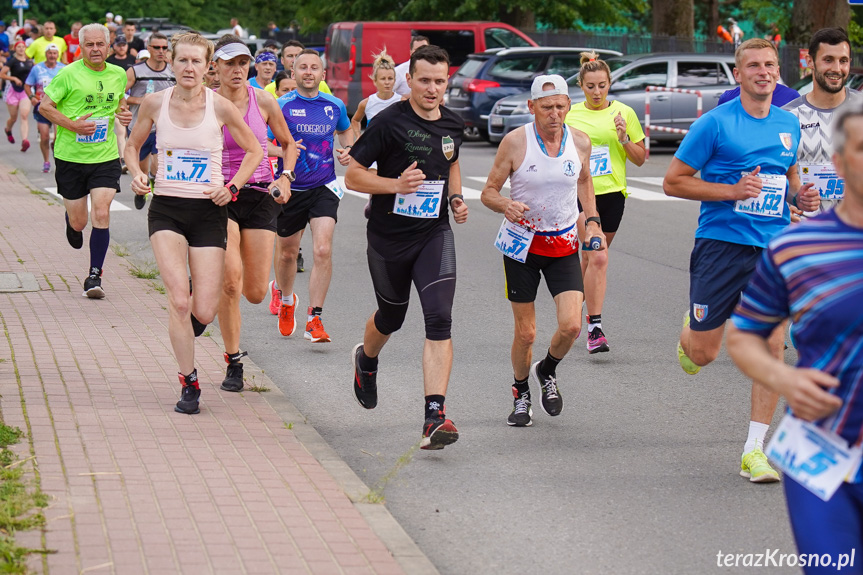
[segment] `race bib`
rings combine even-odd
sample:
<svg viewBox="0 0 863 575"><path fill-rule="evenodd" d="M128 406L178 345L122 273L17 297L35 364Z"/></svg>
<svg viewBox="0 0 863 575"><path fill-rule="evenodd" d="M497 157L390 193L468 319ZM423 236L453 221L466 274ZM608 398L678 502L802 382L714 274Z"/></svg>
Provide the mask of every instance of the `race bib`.
<svg viewBox="0 0 863 575"><path fill-rule="evenodd" d="M801 164L801 177L803 184L812 183L815 188L819 190L820 198L825 199L838 200L844 198L844 180L837 175L835 168L832 164Z"/></svg>
<svg viewBox="0 0 863 575"><path fill-rule="evenodd" d="M107 117L100 117L96 118L92 117L88 119L97 125L94 133L88 136L77 134L76 141L79 143L101 143L107 141L108 134L109 118Z"/></svg>
<svg viewBox="0 0 863 575"><path fill-rule="evenodd" d="M276 174L278 170L278 165L279 157L268 157L269 167L270 165L273 181L277 180Z"/></svg>
<svg viewBox="0 0 863 575"><path fill-rule="evenodd" d="M182 149L170 149L164 151L165 159L165 176L167 180L191 183L211 183L210 174L211 176L210 151Z"/></svg>
<svg viewBox="0 0 863 575"><path fill-rule="evenodd" d="M519 224L510 222L505 217L493 246L506 256L518 262L524 263L528 254L535 232Z"/></svg>
<svg viewBox="0 0 863 575"><path fill-rule="evenodd" d="M786 175L767 175L758 173L758 175L762 180L762 188L759 196L736 201L734 211L741 213L771 217L782 217L785 207ZM748 175L748 171L741 174Z"/></svg>
<svg viewBox="0 0 863 575"><path fill-rule="evenodd" d="M338 185L337 180L334 180L324 185L328 188L328 189L334 193L340 201L344 196L344 192Z"/></svg>
<svg viewBox="0 0 863 575"><path fill-rule="evenodd" d="M590 166L591 176L594 177L608 175L612 174L610 154L608 145L602 146L593 146L591 151L590 162Z"/></svg>
<svg viewBox="0 0 863 575"><path fill-rule="evenodd" d="M435 181L431 181L425 180L420 186L416 192L411 194L395 194L393 213L409 217L430 219L439 217L443 188L445 182L441 180Z"/></svg>
<svg viewBox="0 0 863 575"><path fill-rule="evenodd" d="M792 478L824 501L828 501L845 479L853 474L859 467L861 459L861 446L850 447L844 439L809 422L802 421L787 413L767 446L766 455L788 476Z"/></svg>

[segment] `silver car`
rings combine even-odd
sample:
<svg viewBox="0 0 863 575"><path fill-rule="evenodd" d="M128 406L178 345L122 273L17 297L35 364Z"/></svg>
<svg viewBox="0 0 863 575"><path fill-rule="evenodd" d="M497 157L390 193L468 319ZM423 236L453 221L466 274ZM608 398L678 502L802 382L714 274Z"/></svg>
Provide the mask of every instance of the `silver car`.
<svg viewBox="0 0 863 575"><path fill-rule="evenodd" d="M733 54L705 54L658 53L652 54L622 56L606 60L612 72L612 84L609 91L609 100L619 100L634 109L643 125L645 102L645 87L650 85L699 90L702 94L702 111L706 112L715 107L721 94L735 85L732 71L734 60ZM688 129L696 117L696 95L666 92L657 92L651 94L651 125ZM529 92L500 99L493 107L488 120L489 141L499 143L507 133L533 120L528 108ZM583 102L585 98L575 75L568 79L570 97L573 103ZM651 131L651 138L677 140L684 136L667 132Z"/></svg>

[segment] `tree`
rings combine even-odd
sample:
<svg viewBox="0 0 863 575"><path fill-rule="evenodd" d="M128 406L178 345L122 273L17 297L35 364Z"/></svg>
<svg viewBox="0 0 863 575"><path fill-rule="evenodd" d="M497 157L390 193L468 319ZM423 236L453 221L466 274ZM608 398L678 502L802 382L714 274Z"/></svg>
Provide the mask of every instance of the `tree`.
<svg viewBox="0 0 863 575"><path fill-rule="evenodd" d="M671 36L683 38L692 38L694 34L694 15L693 0L653 0L653 35Z"/></svg>
<svg viewBox="0 0 863 575"><path fill-rule="evenodd" d="M847 0L794 0L790 24L786 37L788 42L793 43L808 44L811 35L816 31L825 27L840 27L848 29L850 20L850 7Z"/></svg>

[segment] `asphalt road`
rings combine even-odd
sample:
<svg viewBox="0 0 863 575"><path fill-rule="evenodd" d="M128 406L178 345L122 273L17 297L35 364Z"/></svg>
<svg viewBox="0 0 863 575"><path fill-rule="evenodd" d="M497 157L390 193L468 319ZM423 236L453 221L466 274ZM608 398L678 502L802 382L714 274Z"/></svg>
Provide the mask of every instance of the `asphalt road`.
<svg viewBox="0 0 863 575"><path fill-rule="evenodd" d="M365 320L375 307L366 265L363 208L365 200L348 194L343 201L334 244L334 276L322 319L334 342L312 345L299 334L284 339L265 303L255 306L244 302L242 346L367 484L381 489L388 508L441 572L448 575L514 573L708 573L736 570L717 566L717 553L795 553L780 485L755 485L738 476L740 453L748 427L750 385L724 355L696 376L687 376L677 364L675 345L688 299L688 262L698 210L697 203L667 199L661 192L661 180L674 148L656 149L643 168L629 170L632 195L612 250L603 323L611 348L610 354L587 355L584 334L557 370L566 409L555 419L536 409L532 428L510 428L505 423L512 406L510 352L513 319L505 294L500 254L491 246L502 217L489 211L476 199L494 158L495 147L471 142L462 148L461 161L470 211L469 223L455 227L459 274L453 325L455 359L446 410L461 431L460 441L440 452L410 451L420 438L423 410L421 355L423 336L422 316L415 295L404 328L395 334L380 357L378 408L370 412L359 407L352 396L350 350L361 338ZM147 242L145 213L133 210L127 175L110 225L113 238L140 262L153 261ZM53 174L44 175L31 121L33 149L22 155L16 146L0 143L0 159L24 170L37 189L54 187ZM553 304L545 288L539 288L536 357L543 356L555 327ZM303 241L307 272L298 276L296 291L305 310L312 249L309 237ZM87 268L86 255L58 245ZM126 271L106 270L104 284L110 298L111 274ZM770 567L758 572L794 572L798 569Z"/></svg>

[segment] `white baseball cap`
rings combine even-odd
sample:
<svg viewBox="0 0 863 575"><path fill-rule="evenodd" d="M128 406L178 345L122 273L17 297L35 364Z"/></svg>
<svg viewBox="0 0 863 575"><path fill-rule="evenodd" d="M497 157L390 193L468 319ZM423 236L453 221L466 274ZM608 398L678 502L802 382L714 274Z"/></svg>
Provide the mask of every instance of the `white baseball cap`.
<svg viewBox="0 0 863 575"><path fill-rule="evenodd" d="M569 90L565 80L561 75L541 75L535 78L531 87L531 100L536 100L545 97L559 95L564 95L569 96ZM554 89L546 90L542 88L548 84L552 84Z"/></svg>

